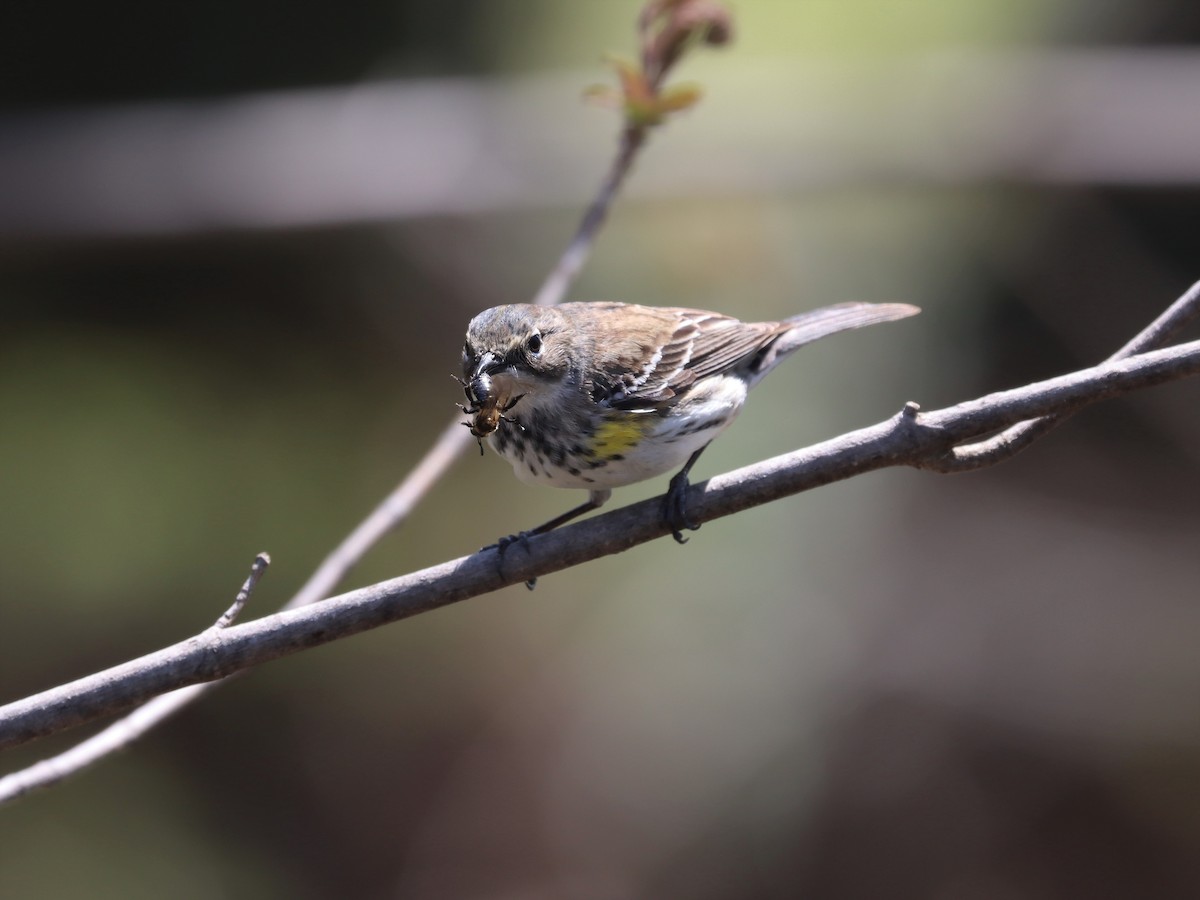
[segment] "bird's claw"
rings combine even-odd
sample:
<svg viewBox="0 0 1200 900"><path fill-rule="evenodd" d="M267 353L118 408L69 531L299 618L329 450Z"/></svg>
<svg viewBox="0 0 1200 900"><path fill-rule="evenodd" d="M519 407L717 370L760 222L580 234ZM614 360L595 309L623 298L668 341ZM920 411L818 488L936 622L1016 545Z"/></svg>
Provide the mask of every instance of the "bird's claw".
<svg viewBox="0 0 1200 900"><path fill-rule="evenodd" d="M527 546L527 541L533 532L527 531L523 531L515 534L511 534L500 538L495 542L481 548L480 552L484 552L490 550L497 550L502 558L510 546L516 543L521 543L523 547Z"/></svg>
<svg viewBox="0 0 1200 900"><path fill-rule="evenodd" d="M688 479L684 473L680 473L671 479L668 491L664 499L664 521L670 527L672 536L678 544L686 544L688 540L682 533L683 528L694 532L700 528L700 524L695 522L689 517L687 509L687 494L689 487Z"/></svg>
<svg viewBox="0 0 1200 900"><path fill-rule="evenodd" d="M481 553L493 549L497 551L501 565L506 551L515 543L520 543L524 549L527 545L528 540L536 531L524 531L502 537L496 542L481 548ZM537 582L537 577L525 580L525 585L530 592L535 589Z"/></svg>

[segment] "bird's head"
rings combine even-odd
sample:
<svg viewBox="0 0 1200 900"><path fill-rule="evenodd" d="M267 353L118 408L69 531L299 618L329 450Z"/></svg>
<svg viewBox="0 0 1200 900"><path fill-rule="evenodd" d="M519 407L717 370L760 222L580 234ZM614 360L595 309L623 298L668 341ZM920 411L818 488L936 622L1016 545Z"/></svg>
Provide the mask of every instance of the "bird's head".
<svg viewBox="0 0 1200 900"><path fill-rule="evenodd" d="M465 411L474 417L470 430L477 437L485 437L497 428L502 415L528 396L530 402L557 390L570 367L569 343L570 335L558 310L525 304L490 308L477 315L469 324L462 354L463 382L469 404Z"/></svg>

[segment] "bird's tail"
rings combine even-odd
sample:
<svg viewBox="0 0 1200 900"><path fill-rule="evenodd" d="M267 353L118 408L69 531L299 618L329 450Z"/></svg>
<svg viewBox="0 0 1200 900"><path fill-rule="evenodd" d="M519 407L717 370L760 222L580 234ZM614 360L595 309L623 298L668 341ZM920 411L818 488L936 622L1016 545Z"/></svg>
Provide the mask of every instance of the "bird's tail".
<svg viewBox="0 0 1200 900"><path fill-rule="evenodd" d="M850 302L819 308L789 318L780 324L791 326L779 335L757 362L756 369L759 376L764 375L787 355L802 346L838 332L905 318L919 313L920 309L914 305L896 303L876 304Z"/></svg>

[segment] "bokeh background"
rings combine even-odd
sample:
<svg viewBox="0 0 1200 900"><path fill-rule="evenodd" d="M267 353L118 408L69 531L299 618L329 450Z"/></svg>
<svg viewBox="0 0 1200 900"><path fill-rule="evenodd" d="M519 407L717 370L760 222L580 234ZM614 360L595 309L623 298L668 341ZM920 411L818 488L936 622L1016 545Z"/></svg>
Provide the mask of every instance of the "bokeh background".
<svg viewBox="0 0 1200 900"><path fill-rule="evenodd" d="M0 810L0 897L459 898L1013 898L1200 897L1200 416L1200 385L1184 382L1092 408L1012 462L970 475L881 472L705 526L684 548L667 541L282 661L224 687L127 752L72 782ZM210 624L229 602L257 550L276 560L249 612L273 610L421 455L461 399L451 381L466 320L486 306L529 299L558 255L612 154L615 118L579 102L585 86L608 79L603 52L632 52L636 1L495 0L165 4L117 3L6 4L0 20L0 589L0 700L14 699L171 643ZM741 0L733 46L693 57L676 76L704 84L706 100L655 135L572 297L712 307L752 320L848 299L914 301L922 317L814 345L773 375L698 468L699 478L884 419L911 398L931 408L1089 365L1112 352L1200 276L1200 7L1189 0ZM470 455L354 573L349 588L457 556L560 511L575 495L521 486L498 458ZM71 744L75 734L4 754L9 771ZM618 503L661 492L654 483L618 492Z"/></svg>

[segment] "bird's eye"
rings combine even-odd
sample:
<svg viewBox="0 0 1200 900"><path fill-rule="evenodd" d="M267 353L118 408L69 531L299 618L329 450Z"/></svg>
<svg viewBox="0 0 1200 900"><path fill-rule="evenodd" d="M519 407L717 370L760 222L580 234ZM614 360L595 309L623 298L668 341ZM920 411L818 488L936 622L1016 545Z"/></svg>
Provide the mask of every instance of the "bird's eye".
<svg viewBox="0 0 1200 900"><path fill-rule="evenodd" d="M526 341L526 347L529 353L536 355L542 350L542 339L540 335L534 332Z"/></svg>

